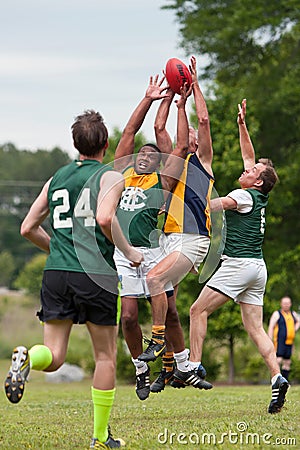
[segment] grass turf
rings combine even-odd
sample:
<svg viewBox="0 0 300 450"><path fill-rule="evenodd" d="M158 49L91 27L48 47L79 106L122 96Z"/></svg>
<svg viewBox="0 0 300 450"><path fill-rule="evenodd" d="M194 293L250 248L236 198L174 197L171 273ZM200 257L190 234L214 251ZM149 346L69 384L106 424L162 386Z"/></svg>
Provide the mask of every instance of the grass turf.
<svg viewBox="0 0 300 450"><path fill-rule="evenodd" d="M292 386L288 392L286 405L280 414L271 415L266 412L271 396L270 386L215 386L211 391L200 391L191 387L179 390L168 387L162 393L150 395L149 399L142 402L137 398L133 386L117 385L116 400L112 411L110 423L114 437L122 437L126 442L126 448L131 450L186 449L266 449L270 448L283 449L300 449L300 426L299 422L300 400L300 386ZM26 449L41 450L88 449L93 429L93 411L90 392L91 380L85 380L81 383L53 384L44 382L44 374L32 371L22 401L16 405L9 403L2 388L0 395L0 449ZM1 361L0 366L0 376L3 381L9 366L9 361Z"/></svg>

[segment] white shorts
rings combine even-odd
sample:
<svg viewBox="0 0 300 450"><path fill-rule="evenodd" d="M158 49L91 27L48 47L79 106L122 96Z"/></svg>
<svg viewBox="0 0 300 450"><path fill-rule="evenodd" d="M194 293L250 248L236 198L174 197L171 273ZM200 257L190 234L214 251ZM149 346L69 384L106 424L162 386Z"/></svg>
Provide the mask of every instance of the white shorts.
<svg viewBox="0 0 300 450"><path fill-rule="evenodd" d="M210 241L209 237L197 234L179 233L174 233L166 234L162 233L160 237L160 245L162 248L165 256L173 252L177 251L187 257L191 262L191 267L194 273L197 273L200 265L202 263L208 252Z"/></svg>
<svg viewBox="0 0 300 450"><path fill-rule="evenodd" d="M263 300L267 278L267 271L265 263L263 259L245 258L237 258L223 257L221 266L207 283L207 286L224 294L238 303L244 303L261 306L263 305Z"/></svg>
<svg viewBox="0 0 300 450"><path fill-rule="evenodd" d="M131 267L130 262L116 246L114 254L114 258L121 287L121 296L140 297L146 297L150 296L149 290L146 281L146 276L150 270L158 264L165 255L161 251L160 247L155 248L139 247L135 248L143 252L144 259L139 267ZM172 291L173 287L172 283L168 282L165 287L165 291Z"/></svg>

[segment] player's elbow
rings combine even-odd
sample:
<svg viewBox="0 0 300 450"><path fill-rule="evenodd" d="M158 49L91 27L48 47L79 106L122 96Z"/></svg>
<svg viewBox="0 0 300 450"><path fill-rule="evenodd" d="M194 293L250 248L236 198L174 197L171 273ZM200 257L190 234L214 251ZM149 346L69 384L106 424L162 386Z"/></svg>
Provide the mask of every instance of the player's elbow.
<svg viewBox="0 0 300 450"><path fill-rule="evenodd" d="M104 217L100 217L98 218L98 222L101 228L110 229L111 227L112 222L112 218L110 216L106 216Z"/></svg>
<svg viewBox="0 0 300 450"><path fill-rule="evenodd" d="M156 135L158 135L162 133L163 131L164 133L165 128L165 124L158 120L156 120L154 124L154 130Z"/></svg>
<svg viewBox="0 0 300 450"><path fill-rule="evenodd" d="M112 224L112 216L108 215L104 216L101 216L97 218L97 221L102 230L108 232L111 230Z"/></svg>
<svg viewBox="0 0 300 450"><path fill-rule="evenodd" d="M32 228L26 221L22 222L20 229L20 233L22 237L27 238L29 238L31 234L32 230Z"/></svg>

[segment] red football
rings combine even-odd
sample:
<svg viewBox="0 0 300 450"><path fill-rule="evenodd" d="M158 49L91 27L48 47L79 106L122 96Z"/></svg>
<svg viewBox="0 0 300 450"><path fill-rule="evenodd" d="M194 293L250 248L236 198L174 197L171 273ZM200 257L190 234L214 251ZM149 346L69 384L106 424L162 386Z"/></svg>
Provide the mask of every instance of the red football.
<svg viewBox="0 0 300 450"><path fill-rule="evenodd" d="M170 87L175 93L180 94L180 89L186 81L188 83L188 87L192 82L191 75L187 66L180 60L176 58L172 58L167 61L165 72L166 78L168 83Z"/></svg>

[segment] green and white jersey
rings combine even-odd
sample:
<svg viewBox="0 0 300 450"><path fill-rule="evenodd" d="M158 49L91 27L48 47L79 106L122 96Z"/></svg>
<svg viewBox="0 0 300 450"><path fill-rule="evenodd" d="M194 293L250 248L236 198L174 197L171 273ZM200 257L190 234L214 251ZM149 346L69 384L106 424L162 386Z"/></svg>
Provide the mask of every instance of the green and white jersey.
<svg viewBox="0 0 300 450"><path fill-rule="evenodd" d="M124 171L123 175L125 179L125 188L123 192L117 212L117 216L124 235L131 244L136 247L159 247L157 227L158 221L158 213L161 207L164 203L164 199L160 176L156 171L150 174L137 174L132 166Z"/></svg>
<svg viewBox="0 0 300 450"><path fill-rule="evenodd" d="M223 254L229 257L240 258L254 258L263 259L262 245L264 237L266 220L265 217L266 208L268 201L268 196L255 189L236 189L227 195L237 201L237 210L225 210L226 228L226 239Z"/></svg>
<svg viewBox="0 0 300 450"><path fill-rule="evenodd" d="M75 161L59 169L54 175L50 183L48 191L48 201L50 212L50 222L52 230L50 245L50 254L46 263L45 270L61 270L86 273L111 275L115 274L115 266L113 258L114 245L105 237L95 219L101 176L108 170L112 169L95 160L87 160Z"/></svg>

